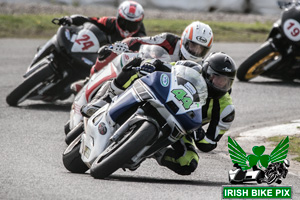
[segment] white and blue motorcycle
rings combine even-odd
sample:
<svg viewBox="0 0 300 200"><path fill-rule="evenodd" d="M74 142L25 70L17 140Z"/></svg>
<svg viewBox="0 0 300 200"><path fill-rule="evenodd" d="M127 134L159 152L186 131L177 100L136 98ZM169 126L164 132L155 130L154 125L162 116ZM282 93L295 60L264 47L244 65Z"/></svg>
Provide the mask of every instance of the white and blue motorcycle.
<svg viewBox="0 0 300 200"><path fill-rule="evenodd" d="M84 86L75 97L71 109L70 114L70 118L64 127L66 136L65 141L69 145L83 130L83 117L80 111L81 107L85 105L91 101L98 91L106 81L110 80L117 77L117 75L121 72L122 68L134 58L137 57L141 57L145 59L152 59L154 58L159 59L165 62L170 62L171 59L167 51L163 48L157 45L141 45L139 52L126 52L122 53L115 58L109 63L96 73L91 76L91 77Z"/></svg>
<svg viewBox="0 0 300 200"><path fill-rule="evenodd" d="M63 153L63 161L64 165L70 172L77 173L84 173L90 169L90 174L96 178L104 178L110 175L120 168L134 170L147 158L153 157L156 153L179 140L184 135L199 128L202 122L202 105L204 105L207 97L207 87L205 81L200 74L199 70L181 65L175 65L170 72L163 72L157 71L141 78L134 82L134 84L123 93L113 99L112 103L106 105L93 114L90 118L84 118L84 132L73 141Z"/></svg>

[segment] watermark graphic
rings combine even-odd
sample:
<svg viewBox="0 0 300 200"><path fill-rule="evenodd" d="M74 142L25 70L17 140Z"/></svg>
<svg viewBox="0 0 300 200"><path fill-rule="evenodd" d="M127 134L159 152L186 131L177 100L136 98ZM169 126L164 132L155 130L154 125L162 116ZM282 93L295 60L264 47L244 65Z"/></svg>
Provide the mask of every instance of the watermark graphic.
<svg viewBox="0 0 300 200"><path fill-rule="evenodd" d="M222 199L292 199L292 188L291 186L273 187L264 187L244 186L245 187L237 186L223 186L222 189Z"/></svg>
<svg viewBox="0 0 300 200"><path fill-rule="evenodd" d="M245 152L235 140L228 136L228 148L231 159L236 169L229 171L229 183L242 183L250 181L255 181L258 183L262 183L264 182L270 184L274 183L281 184L282 180L281 179L286 177L290 164L287 158L286 160L289 146L289 140L288 135L286 138L281 140L281 141L275 148L270 155L264 154L265 150L265 146L254 146L252 149L253 154L247 155ZM249 171L250 168L253 171Z"/></svg>

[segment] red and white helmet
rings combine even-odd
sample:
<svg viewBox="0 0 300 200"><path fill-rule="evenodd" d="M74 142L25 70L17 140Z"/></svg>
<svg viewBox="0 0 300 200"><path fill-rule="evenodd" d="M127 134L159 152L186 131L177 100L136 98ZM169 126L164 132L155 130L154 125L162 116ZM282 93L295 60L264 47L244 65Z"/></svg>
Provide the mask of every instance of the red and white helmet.
<svg viewBox="0 0 300 200"><path fill-rule="evenodd" d="M180 46L180 50L183 57L187 60L191 60L196 62L200 62L204 56L205 56L212 46L213 42L213 34L212 30L209 25L203 23L198 21L195 21L186 27L182 34Z"/></svg>
<svg viewBox="0 0 300 200"><path fill-rule="evenodd" d="M142 6L138 3L134 1L124 1L124 2L120 4L118 8L117 21L116 25L122 37L126 38L131 36L136 33L139 29L142 23L142 21L144 17L144 10Z"/></svg>

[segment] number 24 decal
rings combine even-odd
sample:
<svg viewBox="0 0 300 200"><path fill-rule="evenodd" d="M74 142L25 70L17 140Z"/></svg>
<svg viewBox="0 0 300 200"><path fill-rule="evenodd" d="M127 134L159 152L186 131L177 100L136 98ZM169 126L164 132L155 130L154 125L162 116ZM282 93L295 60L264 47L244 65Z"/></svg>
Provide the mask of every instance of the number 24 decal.
<svg viewBox="0 0 300 200"><path fill-rule="evenodd" d="M89 49L89 48L94 46L94 45L93 41L88 41L90 38L91 37L86 34L82 35L82 38L76 39L75 42L79 44L80 46L82 41L83 46L82 50L86 50Z"/></svg>
<svg viewBox="0 0 300 200"><path fill-rule="evenodd" d="M183 103L183 107L186 109L189 109L193 102L191 98L190 97L186 97L186 93L187 94L184 90L180 89L175 89L171 91L175 96L175 98Z"/></svg>

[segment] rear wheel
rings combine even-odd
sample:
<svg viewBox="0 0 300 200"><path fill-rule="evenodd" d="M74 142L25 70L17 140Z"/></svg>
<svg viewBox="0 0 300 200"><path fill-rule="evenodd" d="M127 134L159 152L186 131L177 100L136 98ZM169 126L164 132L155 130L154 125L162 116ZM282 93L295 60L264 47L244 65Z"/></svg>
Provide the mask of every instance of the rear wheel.
<svg viewBox="0 0 300 200"><path fill-rule="evenodd" d="M79 153L81 142L81 136L78 136L67 148L64 152L63 155L63 163L66 169L73 173L84 173L89 169L86 164L82 161L80 151Z"/></svg>
<svg viewBox="0 0 300 200"><path fill-rule="evenodd" d="M104 178L108 176L120 168L125 164L151 141L155 136L157 131L156 126L151 123L147 121L145 121L135 125L129 129L127 134L120 140L111 144L101 155L97 157L92 166L90 171L91 175L95 178Z"/></svg>
<svg viewBox="0 0 300 200"><path fill-rule="evenodd" d="M269 68L270 67L278 63L281 59L281 55L279 52L275 51L270 42L268 41L259 49L242 63L237 70L237 78L241 81L248 81L260 75L266 71L265 67Z"/></svg>
<svg viewBox="0 0 300 200"><path fill-rule="evenodd" d="M28 77L17 87L7 96L6 101L10 106L16 106L22 102L37 88L47 79L52 76L54 76L54 74L53 70L52 70L49 62L43 62L45 63L40 63L44 65L44 66L39 69Z"/></svg>

